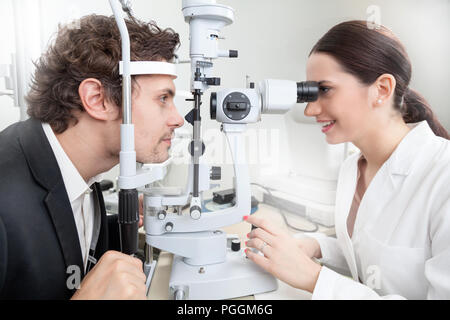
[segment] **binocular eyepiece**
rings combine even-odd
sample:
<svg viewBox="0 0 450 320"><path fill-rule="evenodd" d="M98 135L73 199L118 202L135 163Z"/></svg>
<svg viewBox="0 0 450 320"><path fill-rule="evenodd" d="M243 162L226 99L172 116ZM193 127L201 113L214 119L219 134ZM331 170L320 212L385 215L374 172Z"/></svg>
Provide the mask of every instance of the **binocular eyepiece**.
<svg viewBox="0 0 450 320"><path fill-rule="evenodd" d="M318 82L312 81L305 81L303 82L298 82L297 85L297 103L312 102L316 101L318 99L319 91L319 86Z"/></svg>

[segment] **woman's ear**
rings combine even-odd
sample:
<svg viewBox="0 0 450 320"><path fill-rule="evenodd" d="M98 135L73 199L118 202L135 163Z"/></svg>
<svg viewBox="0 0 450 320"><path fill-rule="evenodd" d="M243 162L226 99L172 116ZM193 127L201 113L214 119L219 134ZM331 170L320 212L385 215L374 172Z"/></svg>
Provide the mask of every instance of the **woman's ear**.
<svg viewBox="0 0 450 320"><path fill-rule="evenodd" d="M380 106L385 104L390 101L393 96L395 92L396 85L396 81L394 76L390 74L384 74L379 76L373 85L375 90L373 105L376 106Z"/></svg>
<svg viewBox="0 0 450 320"><path fill-rule="evenodd" d="M82 81L80 85L78 90L81 101L85 111L93 118L97 120L101 120L105 121L117 119L117 113L119 108L108 102L105 96L104 92L104 88L99 80L93 78L89 78Z"/></svg>

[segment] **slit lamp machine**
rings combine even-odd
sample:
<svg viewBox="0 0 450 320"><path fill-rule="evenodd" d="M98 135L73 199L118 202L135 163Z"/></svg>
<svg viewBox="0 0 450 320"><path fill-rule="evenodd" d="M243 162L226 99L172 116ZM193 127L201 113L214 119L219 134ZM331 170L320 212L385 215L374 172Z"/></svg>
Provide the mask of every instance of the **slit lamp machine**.
<svg viewBox="0 0 450 320"><path fill-rule="evenodd" d="M151 186L153 182L163 179L169 160L161 164L137 164L134 146L134 130L131 111L131 76L139 74L164 74L176 76L175 64L167 62L143 61L130 61L130 41L123 14L131 12L129 2L124 0L109 0L121 35L122 43L122 58L120 69L123 81L123 120L121 128L120 174L118 178L119 198L118 208L121 251L127 254L135 254L138 247L138 231L139 211L138 190L143 193L145 238L146 244L144 269L149 287L156 265L152 255L152 248L157 248L174 254L168 291L173 299L226 299L272 291L277 288L276 279L246 258L242 249L219 228L238 223L251 212L251 194L249 173L245 158L244 133L248 125L261 120L261 114L284 114L297 103L315 101L318 96L318 82L299 82L284 80L263 80L257 87L226 89L211 93L210 104L210 117L220 123L221 131L225 134L232 157L234 170L235 206L211 212L202 212L202 193L210 189L210 181L220 177L220 167L209 167L204 160L205 145L202 141L200 112L203 94L213 86L220 86L220 78L213 76L214 60L218 58L237 58L238 52L234 50L219 50L220 30L234 22L234 10L213 0L182 0L182 12L190 30L190 57L191 71L190 88L192 95L193 109L185 118L193 127L193 138L189 146L191 159L186 186L181 193L168 188ZM181 210L188 205L190 210Z"/></svg>

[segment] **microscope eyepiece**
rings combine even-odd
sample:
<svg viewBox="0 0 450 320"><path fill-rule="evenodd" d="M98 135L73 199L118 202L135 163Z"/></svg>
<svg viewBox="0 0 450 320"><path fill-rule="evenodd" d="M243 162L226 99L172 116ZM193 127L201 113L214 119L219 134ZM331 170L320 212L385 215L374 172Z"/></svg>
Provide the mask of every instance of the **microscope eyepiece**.
<svg viewBox="0 0 450 320"><path fill-rule="evenodd" d="M319 96L319 83L314 81L308 81L298 82L289 80L271 79L265 79L259 83L258 90L252 84L250 88L234 89L226 89L216 92L212 92L210 98L210 118L222 123L253 123L261 120L261 114L284 114L290 110L296 103L311 102L316 101Z"/></svg>
<svg viewBox="0 0 450 320"><path fill-rule="evenodd" d="M303 82L298 82L297 85L297 103L312 102L317 100L318 98L319 90L319 86L318 82L312 81L305 81Z"/></svg>

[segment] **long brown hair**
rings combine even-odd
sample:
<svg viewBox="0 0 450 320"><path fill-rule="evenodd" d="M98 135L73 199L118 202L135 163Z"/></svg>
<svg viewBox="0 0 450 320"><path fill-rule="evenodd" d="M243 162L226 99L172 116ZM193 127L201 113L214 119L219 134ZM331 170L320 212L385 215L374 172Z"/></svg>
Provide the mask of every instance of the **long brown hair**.
<svg viewBox="0 0 450 320"><path fill-rule="evenodd" d="M448 132L439 122L426 100L418 93L408 87L411 79L412 68L410 60L403 45L390 30L382 26L375 28L369 28L366 21L349 21L338 24L331 29L316 43L309 55L318 52L329 54L336 59L344 70L358 78L361 82L367 85L373 84L377 78L383 74L391 74L396 80L396 86L394 96L394 108L400 112L406 123L413 123L425 120L436 135L450 140Z"/></svg>
<svg viewBox="0 0 450 320"><path fill-rule="evenodd" d="M119 73L119 62L121 58L121 40L119 31L114 18L98 15L90 15L82 18L74 24L65 25L59 28L55 41L41 57L36 64L36 69L27 98L29 116L50 124L56 133L63 133L70 124L77 124L77 119L74 113L78 111L84 111L78 92L79 84L87 78L94 78L100 81L104 89L106 99L112 102L120 108L122 99L121 80ZM179 35L169 28L162 30L154 22L144 23L134 18L126 20L130 40L132 61L151 61L162 60L171 61L175 56L175 51L179 45Z"/></svg>

